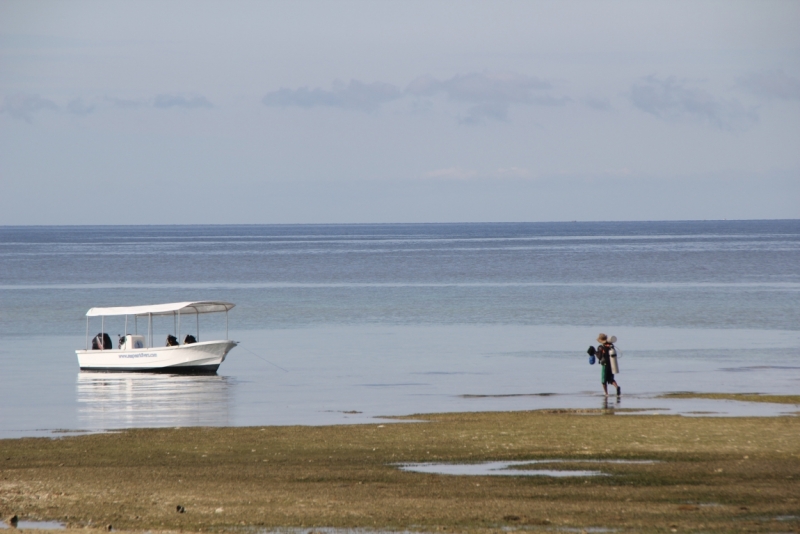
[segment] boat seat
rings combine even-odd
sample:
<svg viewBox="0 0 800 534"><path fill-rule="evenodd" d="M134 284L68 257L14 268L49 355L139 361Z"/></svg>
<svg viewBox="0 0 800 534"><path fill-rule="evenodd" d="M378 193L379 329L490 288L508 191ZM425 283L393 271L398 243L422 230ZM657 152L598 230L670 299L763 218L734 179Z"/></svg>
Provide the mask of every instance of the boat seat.
<svg viewBox="0 0 800 534"><path fill-rule="evenodd" d="M132 335L128 334L122 337L122 343L119 349L125 350L140 349L145 348L145 341L144 336L138 335Z"/></svg>

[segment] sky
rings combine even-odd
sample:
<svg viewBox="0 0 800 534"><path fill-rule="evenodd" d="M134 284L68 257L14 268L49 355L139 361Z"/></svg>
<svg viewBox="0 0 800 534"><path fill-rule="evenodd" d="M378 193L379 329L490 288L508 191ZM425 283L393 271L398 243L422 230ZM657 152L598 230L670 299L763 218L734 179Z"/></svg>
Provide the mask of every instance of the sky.
<svg viewBox="0 0 800 534"><path fill-rule="evenodd" d="M398 1L0 1L0 225L471 222L800 218L800 2L796 1Z"/></svg>

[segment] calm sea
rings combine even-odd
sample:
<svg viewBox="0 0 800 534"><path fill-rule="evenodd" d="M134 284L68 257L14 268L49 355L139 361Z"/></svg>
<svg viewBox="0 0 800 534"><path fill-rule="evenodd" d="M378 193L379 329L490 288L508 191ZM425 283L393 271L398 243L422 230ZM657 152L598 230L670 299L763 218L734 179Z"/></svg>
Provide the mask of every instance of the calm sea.
<svg viewBox="0 0 800 534"><path fill-rule="evenodd" d="M362 422L381 415L457 410L526 409L560 406L602 407L598 367L589 367L585 350L601 331L619 338L623 406L680 412L775 413L775 408L716 403L665 401L655 396L666 391L751 391L792 394L800 391L800 220L782 221L361 225L43 227L0 227L0 437L45 434L57 429L94 430L134 426L301 424ZM231 338L241 341L214 377L79 373L74 350L85 345L85 311L94 306L115 306L212 299L237 303L230 315ZM224 334L224 317L202 317L203 339ZM172 319L155 322L155 339L162 340L173 328ZM107 319L106 332L123 333L123 319Z"/></svg>

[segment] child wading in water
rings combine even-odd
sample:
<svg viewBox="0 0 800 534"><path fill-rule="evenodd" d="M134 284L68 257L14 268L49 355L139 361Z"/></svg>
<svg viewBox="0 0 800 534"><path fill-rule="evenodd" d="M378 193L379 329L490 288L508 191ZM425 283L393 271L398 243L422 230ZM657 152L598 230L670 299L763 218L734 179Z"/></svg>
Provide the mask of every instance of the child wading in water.
<svg viewBox="0 0 800 534"><path fill-rule="evenodd" d="M608 396L607 384L611 384L616 387L616 392L617 396L621 395L621 388L617 383L611 368L610 354L612 350L615 352L614 345L605 334L600 333L597 340L599 344L596 351L596 356L601 369L601 382L605 395ZM611 338L615 341L617 338Z"/></svg>

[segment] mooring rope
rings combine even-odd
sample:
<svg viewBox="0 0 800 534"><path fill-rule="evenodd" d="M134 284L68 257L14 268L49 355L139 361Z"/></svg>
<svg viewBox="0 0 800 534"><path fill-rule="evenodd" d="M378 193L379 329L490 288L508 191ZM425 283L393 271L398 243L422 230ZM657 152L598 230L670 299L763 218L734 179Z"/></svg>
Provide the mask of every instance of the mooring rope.
<svg viewBox="0 0 800 534"><path fill-rule="evenodd" d="M251 351L245 347L241 347L241 346L239 347L248 352L254 356L271 365L283 371L288 373L289 371L266 359Z"/></svg>

